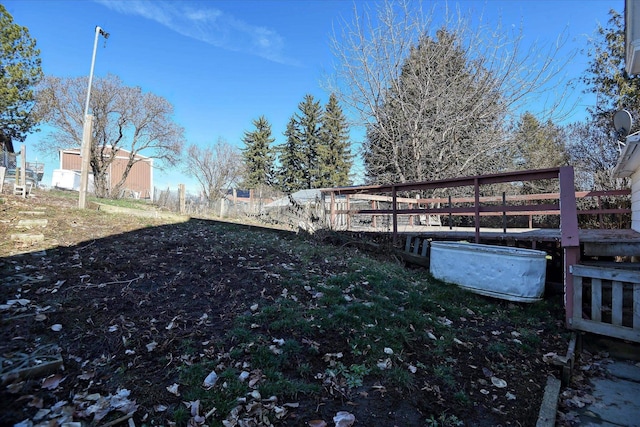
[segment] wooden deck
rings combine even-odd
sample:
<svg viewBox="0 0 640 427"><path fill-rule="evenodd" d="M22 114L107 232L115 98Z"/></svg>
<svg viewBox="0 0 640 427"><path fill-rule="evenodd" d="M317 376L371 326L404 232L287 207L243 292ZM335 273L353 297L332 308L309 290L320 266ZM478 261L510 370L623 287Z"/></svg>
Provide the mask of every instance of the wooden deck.
<svg viewBox="0 0 640 427"><path fill-rule="evenodd" d="M579 229L579 241L585 245L585 251L590 252L597 245L598 249L602 249L600 245L608 247L617 255L621 255L620 250L627 252L630 247L637 246L640 251L640 233L630 229ZM561 242L561 230L546 228L508 228L505 233L504 229L489 228L480 228L480 241L496 241ZM475 237L475 228L471 227L423 226L398 226L398 234L405 235L415 235L434 240L464 240L473 241ZM381 227L375 229L362 227L358 229L355 228L351 231L392 232Z"/></svg>
<svg viewBox="0 0 640 427"><path fill-rule="evenodd" d="M392 235L396 244L406 240L404 253L416 260L428 262L428 240L466 240L471 242L543 249L552 255L554 272L563 282L566 324L568 328L601 334L640 342L640 275L639 264L624 257L640 257L640 233L629 229L580 229L578 219L585 215L597 216L597 225L604 227L607 219L620 214L629 216L617 220L616 224L621 225L630 220L631 209L626 207L631 201L631 190L576 192L572 166L531 171L520 171L436 181L326 189L322 190L326 202L324 219L332 230L362 233L387 233ZM507 194L519 189L523 181L557 181L558 192L538 194ZM559 216L558 228L534 228L534 218L555 215ZM508 219L519 216L528 218L528 228L505 228L510 225L521 224L523 220L512 221ZM483 228L483 224L497 224L501 215L503 228ZM473 224L473 227L449 227L456 223ZM579 210L577 200L581 200Z"/></svg>

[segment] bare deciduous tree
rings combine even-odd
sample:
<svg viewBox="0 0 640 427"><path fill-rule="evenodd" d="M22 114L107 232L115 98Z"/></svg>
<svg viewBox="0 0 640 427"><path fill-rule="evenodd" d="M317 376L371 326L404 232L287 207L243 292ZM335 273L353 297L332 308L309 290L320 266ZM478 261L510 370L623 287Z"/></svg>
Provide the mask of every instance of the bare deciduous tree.
<svg viewBox="0 0 640 427"><path fill-rule="evenodd" d="M425 14L420 3L407 0L402 2L385 2L373 13L366 9L351 22L344 22L340 33L334 34L332 46L337 62L335 73L329 81L329 89L351 108L359 124L367 129L368 136L364 149L368 178L371 182L416 181L501 170L505 167L503 151L507 142L504 132L509 122L515 122L519 112L525 112L524 106L541 105L542 121L563 110L558 108L565 98L552 92L566 83L557 80L571 55L558 58L564 40L559 36L558 43L545 49L534 46L524 50L522 33L512 33L477 23L447 9L438 15L435 7Z"/></svg>
<svg viewBox="0 0 640 427"><path fill-rule="evenodd" d="M134 164L141 160L140 155L160 160L169 165L176 164L183 145L183 129L172 120L173 106L165 99L152 93L143 93L140 87L126 87L117 76L109 75L107 77L95 79L92 87L90 108L95 120L92 133L90 163L94 178L97 197L118 197L129 173ZM51 135L51 140L42 143L42 149L49 152L81 146L84 117L84 104L86 97L88 78L84 77L72 78L49 77L45 78L38 91L36 107L36 114L56 129ZM115 185L111 186L108 177L109 168L121 149L129 151L128 161L123 174Z"/></svg>
<svg viewBox="0 0 640 427"><path fill-rule="evenodd" d="M199 183L206 199L211 203L222 198L225 194L224 189L229 187L236 183L242 178L243 169L242 154L235 148L222 139L220 139L211 147L202 148L195 145L189 146L186 161L186 172L191 176L195 177Z"/></svg>

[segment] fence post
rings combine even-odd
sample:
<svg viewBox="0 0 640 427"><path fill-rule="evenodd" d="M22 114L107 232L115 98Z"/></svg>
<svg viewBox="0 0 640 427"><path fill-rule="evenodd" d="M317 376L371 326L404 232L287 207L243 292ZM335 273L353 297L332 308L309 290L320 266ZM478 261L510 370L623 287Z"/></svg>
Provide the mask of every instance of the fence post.
<svg viewBox="0 0 640 427"><path fill-rule="evenodd" d="M184 215L186 210L186 201L185 188L185 184L179 184L179 211L181 215Z"/></svg>

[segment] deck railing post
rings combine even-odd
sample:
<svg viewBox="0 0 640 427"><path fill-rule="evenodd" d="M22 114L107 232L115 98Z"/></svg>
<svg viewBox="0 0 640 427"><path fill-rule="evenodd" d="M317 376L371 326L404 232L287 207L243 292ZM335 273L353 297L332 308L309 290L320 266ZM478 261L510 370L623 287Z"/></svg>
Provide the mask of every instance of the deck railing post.
<svg viewBox="0 0 640 427"><path fill-rule="evenodd" d="M377 228L377 220L376 222L377 216L374 214L372 214L372 226L374 229ZM371 203L371 209L373 210L377 209L375 200L372 200Z"/></svg>
<svg viewBox="0 0 640 427"><path fill-rule="evenodd" d="M475 177L474 180L475 205L475 243L480 243L480 198L479 185L479 181L477 177Z"/></svg>
<svg viewBox="0 0 640 427"><path fill-rule="evenodd" d="M507 227L506 208L506 192L502 191L502 204L503 208L502 215L503 228L503 232L505 235L507 231Z"/></svg>
<svg viewBox="0 0 640 427"><path fill-rule="evenodd" d="M601 229L605 228L604 227L603 215L601 211L598 215L599 224L599 228ZM601 197L599 194L597 197L598 210L602 211L602 202Z"/></svg>
<svg viewBox="0 0 640 427"><path fill-rule="evenodd" d="M395 185L393 186L392 187L392 213L393 239L394 245L397 241L398 226L397 219L397 190Z"/></svg>
<svg viewBox="0 0 640 427"><path fill-rule="evenodd" d="M451 195L448 196L449 214L449 229L451 230L453 229L452 214L452 210L451 212L452 206L452 199Z"/></svg>
<svg viewBox="0 0 640 427"><path fill-rule="evenodd" d="M561 242L564 254L565 310L567 327L571 328L574 309L573 305L573 295L574 291L573 280L573 276L570 269L572 265L576 265L579 261L580 256L579 235L573 168L569 166L559 168L560 206L560 214ZM580 311L580 307L574 308Z"/></svg>
<svg viewBox="0 0 640 427"><path fill-rule="evenodd" d="M346 209L348 212L347 211L346 224L347 230L350 230L351 228L351 214L352 216L350 209L350 196L348 193L346 196Z"/></svg>
<svg viewBox="0 0 640 427"><path fill-rule="evenodd" d="M334 230L336 229L336 205L335 194L332 190L331 194L330 203L330 215L331 229Z"/></svg>

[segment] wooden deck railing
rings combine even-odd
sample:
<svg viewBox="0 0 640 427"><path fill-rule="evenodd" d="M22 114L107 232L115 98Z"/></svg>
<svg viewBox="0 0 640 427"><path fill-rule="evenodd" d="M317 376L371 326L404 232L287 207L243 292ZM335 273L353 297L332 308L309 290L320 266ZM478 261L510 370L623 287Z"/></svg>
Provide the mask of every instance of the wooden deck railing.
<svg viewBox="0 0 640 427"><path fill-rule="evenodd" d="M481 217L503 215L503 231L506 232L506 216L529 215L529 227L532 225L531 215L558 215L560 219L560 239L564 254L564 268L566 323L569 328L574 320L574 277L570 269L579 263L580 251L578 215L597 215L602 228L604 214L620 214L631 213L630 209L617 207L609 208L604 207L602 201L603 197L617 197L630 195L630 190L582 192L575 192L573 167L563 167L529 171L522 171L435 181L341 188L323 190L324 195L329 197L329 223L334 229L338 215L346 216L348 228L352 217L359 215L370 215L374 226L378 216L391 217L394 241L397 241L398 227L398 218L403 216L428 215L447 215L451 221L452 216L473 216L476 243L480 242L480 233ZM492 184L512 184L516 189L524 183L542 180L555 180L559 191L553 193L518 195L495 194L491 195L482 194L481 189L490 189ZM444 197L416 198L402 197L413 192L424 193L449 189L458 189L467 187L471 194L465 197ZM597 207L578 211L576 199L595 198ZM371 209L353 209L350 204L355 200L368 200L371 204ZM345 209L337 209L337 197L344 199ZM376 209L380 202L390 202L390 208Z"/></svg>
<svg viewBox="0 0 640 427"><path fill-rule="evenodd" d="M603 205L603 198L626 196L630 194L630 190L575 192L573 178L562 180L561 175L573 177L572 167L563 167L543 170L523 171L446 180L374 186L364 186L323 190L323 194L330 196L329 209L329 223L332 228L336 228L338 215L347 220L342 222L349 227L353 218L365 216L371 218L371 223L374 228L381 217L391 218L392 230L395 238L398 231L398 218L408 217L411 224L418 215L444 217L449 219L448 224L452 228L453 217L473 217L476 234L476 242L479 242L480 218L488 216L502 216L502 229L506 233L508 216L527 216L529 228L533 228L533 217L537 215L554 215L562 217L561 207L563 196L566 204L570 198L575 205L577 199L594 199L594 207L576 211L576 215L597 215L600 228L604 226L604 214L623 214L631 212L629 208L608 208ZM525 182L556 179L559 191L550 193L534 194L508 194L486 195L480 193L489 191L486 186L491 184L512 183L515 190ZM459 189L467 186L468 197L399 197L412 192L443 192L448 189ZM357 200L369 202L370 208L357 210L353 206ZM341 209L337 202L337 196L342 196ZM386 202L387 207L379 208L381 202Z"/></svg>

